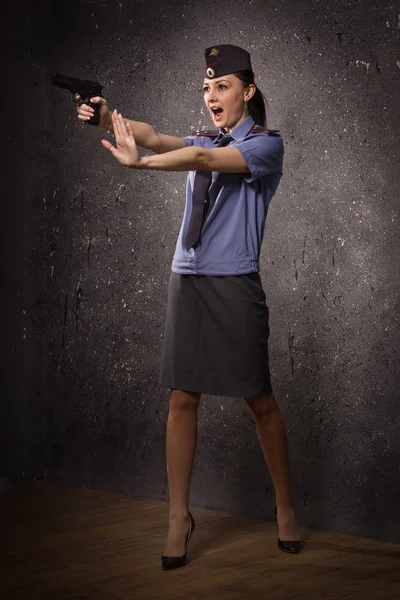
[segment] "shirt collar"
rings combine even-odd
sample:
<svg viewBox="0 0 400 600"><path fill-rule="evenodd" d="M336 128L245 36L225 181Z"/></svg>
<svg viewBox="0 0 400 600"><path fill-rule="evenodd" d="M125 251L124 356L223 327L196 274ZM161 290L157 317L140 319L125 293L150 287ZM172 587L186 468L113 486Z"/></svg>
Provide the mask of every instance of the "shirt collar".
<svg viewBox="0 0 400 600"><path fill-rule="evenodd" d="M231 135L234 140L240 139L245 137L254 126L256 124L253 118L250 114L248 117L231 131L230 134L226 134L222 128L219 128L219 135L215 139L213 143L218 143L223 135Z"/></svg>

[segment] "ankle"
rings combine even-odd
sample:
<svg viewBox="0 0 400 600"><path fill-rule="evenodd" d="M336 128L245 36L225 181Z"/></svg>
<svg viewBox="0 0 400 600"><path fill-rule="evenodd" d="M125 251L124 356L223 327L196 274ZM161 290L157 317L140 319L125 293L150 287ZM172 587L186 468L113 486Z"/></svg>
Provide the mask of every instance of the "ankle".
<svg viewBox="0 0 400 600"><path fill-rule="evenodd" d="M286 502L276 502L276 506L278 511L283 511L288 512L292 511L295 512L294 508L292 503L288 501L284 501Z"/></svg>
<svg viewBox="0 0 400 600"><path fill-rule="evenodd" d="M170 520L183 520L187 518L189 513L187 508L178 508L180 509L176 509L170 510L169 515Z"/></svg>

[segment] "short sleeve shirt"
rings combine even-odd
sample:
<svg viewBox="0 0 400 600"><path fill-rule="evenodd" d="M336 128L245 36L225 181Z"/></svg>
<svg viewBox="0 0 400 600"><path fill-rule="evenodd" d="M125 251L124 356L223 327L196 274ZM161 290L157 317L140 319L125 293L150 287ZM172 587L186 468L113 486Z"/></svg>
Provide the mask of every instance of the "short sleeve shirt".
<svg viewBox="0 0 400 600"><path fill-rule="evenodd" d="M203 223L199 243L186 251L185 242L192 209L192 193L196 171L189 171L186 186L186 202L184 215L171 267L172 271L183 274L233 275L259 271L259 258L269 204L277 189L283 172L283 160L284 150L282 137L276 133L272 135L261 132L250 132L256 123L250 115L229 133L233 138L229 145L237 147L243 156L249 171L241 173L227 173L213 172L209 192L210 208ZM194 145L212 149L217 146L220 139L224 132L221 128L217 137L190 135L182 138L186 146Z"/></svg>

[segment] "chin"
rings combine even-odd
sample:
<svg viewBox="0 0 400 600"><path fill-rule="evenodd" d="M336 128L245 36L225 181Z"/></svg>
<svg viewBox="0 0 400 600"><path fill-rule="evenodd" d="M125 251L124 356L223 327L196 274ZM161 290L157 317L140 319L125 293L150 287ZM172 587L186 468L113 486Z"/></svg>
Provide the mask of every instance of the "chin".
<svg viewBox="0 0 400 600"><path fill-rule="evenodd" d="M223 129L224 128L229 127L229 125L226 119L219 121L215 121L213 118L213 122L216 127L219 128Z"/></svg>

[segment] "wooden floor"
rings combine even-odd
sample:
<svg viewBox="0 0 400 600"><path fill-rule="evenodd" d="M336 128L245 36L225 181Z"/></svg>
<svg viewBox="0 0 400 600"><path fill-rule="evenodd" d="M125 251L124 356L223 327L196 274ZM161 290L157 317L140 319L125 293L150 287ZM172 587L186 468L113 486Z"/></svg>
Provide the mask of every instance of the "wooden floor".
<svg viewBox="0 0 400 600"><path fill-rule="evenodd" d="M58 600L65 599L116 600L153 599L234 600L267 599L326 600L381 600L400 599L400 545L391 544L313 529L301 529L307 544L298 555L288 555L277 548L274 523L236 517L216 511L190 507L197 524L188 552L188 563L184 568L163 572L160 559L166 536L169 506L166 502L126 497L122 495L78 488L49 481L22 484L0 498L1 529L0 570L0 597L4 600Z"/></svg>

